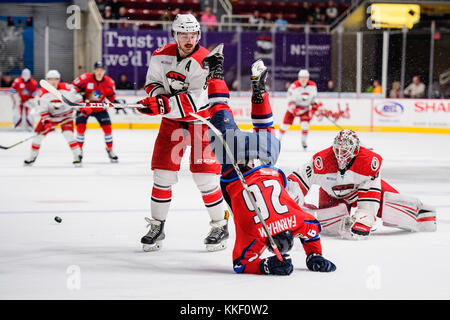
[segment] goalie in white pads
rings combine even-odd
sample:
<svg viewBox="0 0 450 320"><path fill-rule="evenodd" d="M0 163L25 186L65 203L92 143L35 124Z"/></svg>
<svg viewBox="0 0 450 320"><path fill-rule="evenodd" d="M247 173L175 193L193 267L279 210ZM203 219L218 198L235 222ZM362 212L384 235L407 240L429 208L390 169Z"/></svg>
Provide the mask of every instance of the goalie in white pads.
<svg viewBox="0 0 450 320"><path fill-rule="evenodd" d="M341 131L335 138L332 146L315 154L300 170L292 172L288 177L288 192L294 200L301 204L312 185L320 186L318 208L307 204L304 206L310 208L322 225L324 234L339 235L345 238L367 238L375 228L376 219L380 217L385 226L395 227L411 231L436 231L436 213L433 207L426 206L417 198L400 194L391 186L380 177L380 169L382 162L382 156L360 145L359 139L354 131L346 129ZM357 210L350 216L352 206Z"/></svg>
<svg viewBox="0 0 450 320"><path fill-rule="evenodd" d="M36 135L32 141L30 157L24 160L24 165L32 165L35 161L38 155L42 141L48 133L54 130L57 125L61 125L62 134L66 140L73 154L73 163L76 167L81 165L81 151L74 137L73 108L65 104L52 94L46 90L42 88L39 97L39 104L38 108L41 118L35 129ZM60 82L60 73L56 70L49 70L46 76L46 80L57 89L64 92L64 95L69 97L73 100L81 100L81 96L73 91L71 85L66 83Z"/></svg>

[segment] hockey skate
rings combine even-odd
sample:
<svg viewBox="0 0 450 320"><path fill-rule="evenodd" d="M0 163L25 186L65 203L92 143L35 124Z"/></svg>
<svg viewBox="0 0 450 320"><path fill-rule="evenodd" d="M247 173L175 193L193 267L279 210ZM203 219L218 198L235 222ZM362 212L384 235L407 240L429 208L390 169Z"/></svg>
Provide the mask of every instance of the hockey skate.
<svg viewBox="0 0 450 320"><path fill-rule="evenodd" d="M118 157L111 148L111 150L106 149L107 153L109 158L112 163L117 163L118 161Z"/></svg>
<svg viewBox="0 0 450 320"><path fill-rule="evenodd" d="M143 245L143 251L147 252L156 251L160 250L162 246L162 240L165 240L164 227L165 221L155 220L157 219L151 219L146 217L145 219L148 223L147 227L150 227L150 229L146 235L141 238L141 242Z"/></svg>
<svg viewBox="0 0 450 320"><path fill-rule="evenodd" d="M265 85L267 76L267 68L264 64L262 60L258 60L252 64L251 70L252 74L250 80L251 78L252 90L252 103L257 104L261 104L263 101L263 95L266 91Z"/></svg>
<svg viewBox="0 0 450 320"><path fill-rule="evenodd" d="M38 151L37 153L34 149L31 153L29 158L24 160L24 166L29 166L33 165L33 164L36 160L38 155Z"/></svg>
<svg viewBox="0 0 450 320"><path fill-rule="evenodd" d="M24 164L25 166L29 166L33 165L33 164L35 161L37 157L38 156L32 156L29 158L24 160Z"/></svg>
<svg viewBox="0 0 450 320"><path fill-rule="evenodd" d="M73 163L74 167L81 167L82 165L82 158L81 154L76 157L74 159L72 163Z"/></svg>
<svg viewBox="0 0 450 320"><path fill-rule="evenodd" d="M210 224L212 228L207 236L204 241L207 250L211 252L216 251L222 250L226 248L226 241L229 237L228 228L228 219L216 221L215 222L211 221Z"/></svg>
<svg viewBox="0 0 450 320"><path fill-rule="evenodd" d="M303 151L307 151L308 146L307 146L306 142L302 142L302 145Z"/></svg>
<svg viewBox="0 0 450 320"><path fill-rule="evenodd" d="M223 43L221 43L209 53L207 57L202 61L202 64L203 68L208 68L209 70L208 79L214 78L215 79L224 79L224 75L223 66L224 59L222 51L223 51Z"/></svg>

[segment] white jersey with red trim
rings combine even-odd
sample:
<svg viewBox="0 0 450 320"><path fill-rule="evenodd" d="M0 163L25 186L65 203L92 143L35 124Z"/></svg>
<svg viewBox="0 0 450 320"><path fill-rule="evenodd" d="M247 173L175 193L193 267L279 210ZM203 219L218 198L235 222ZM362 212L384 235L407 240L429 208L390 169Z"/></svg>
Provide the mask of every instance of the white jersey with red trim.
<svg viewBox="0 0 450 320"><path fill-rule="evenodd" d="M311 104L316 103L317 90L317 86L315 82L309 80L305 86L302 86L298 80L295 80L290 86L287 92L288 110L292 113L294 109L300 109L305 111L309 111Z"/></svg>
<svg viewBox="0 0 450 320"><path fill-rule="evenodd" d="M149 96L154 96L161 94L170 96L169 101L169 113L164 115L165 117L177 120L190 121L197 120L193 117L189 116L189 112L197 113L201 116L205 117L209 117L209 108L207 80L208 71L202 68L201 64L203 60L210 52L199 44L191 55L181 59L177 53L178 49L177 44L169 44L164 47L156 50L152 55L147 73L145 88Z"/></svg>
<svg viewBox="0 0 450 320"><path fill-rule="evenodd" d="M73 107L70 106L64 103L52 94L47 91L46 89L42 88L39 97L39 105L38 110L41 115L42 120L49 120L53 122L60 122L73 116ZM70 84L62 82L58 84L58 90L66 97L70 100L74 101L78 101L82 100L81 95L76 93L73 88Z"/></svg>
<svg viewBox="0 0 450 320"><path fill-rule="evenodd" d="M343 200L350 205L356 201L359 209L364 209L371 213L375 216L380 206L381 190L381 180L379 173L382 161L382 157L376 153L361 146L360 151L349 168L344 173L339 170L332 146L315 154L311 160L303 166L300 170L292 172L288 177L288 190L291 196L298 202L304 198L312 185L318 185L331 197Z"/></svg>

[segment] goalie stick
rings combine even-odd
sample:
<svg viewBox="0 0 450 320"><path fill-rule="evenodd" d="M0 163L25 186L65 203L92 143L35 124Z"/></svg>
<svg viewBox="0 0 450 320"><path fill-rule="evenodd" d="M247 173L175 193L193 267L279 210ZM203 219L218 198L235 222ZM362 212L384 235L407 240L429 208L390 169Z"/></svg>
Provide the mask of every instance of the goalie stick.
<svg viewBox="0 0 450 320"><path fill-rule="evenodd" d="M41 78L40 83L41 87L45 89L54 95L60 100L66 104L72 107L81 108L145 108L145 106L138 104L114 104L109 102L103 103L79 103L72 101L68 99L58 90L45 80Z"/></svg>
<svg viewBox="0 0 450 320"><path fill-rule="evenodd" d="M250 190L245 180L243 175L234 159L233 153L231 151L227 143L224 139L222 133L210 122L206 119L194 113L190 113L190 115L196 118L209 127L214 133L218 138L225 148L227 154L230 159L235 170L243 187L247 194L264 229L268 237L271 246L278 259L281 261L285 261L279 250L263 218L259 208L256 203L256 200L253 194Z"/></svg>
<svg viewBox="0 0 450 320"><path fill-rule="evenodd" d="M12 145L8 146L4 146L0 145L0 149L6 150L12 148L37 136L48 133L49 132L55 128L56 126L61 125L70 121L74 121L73 120L72 116L71 118L65 120L60 123L58 123L49 130L41 132L36 135L33 135Z"/></svg>

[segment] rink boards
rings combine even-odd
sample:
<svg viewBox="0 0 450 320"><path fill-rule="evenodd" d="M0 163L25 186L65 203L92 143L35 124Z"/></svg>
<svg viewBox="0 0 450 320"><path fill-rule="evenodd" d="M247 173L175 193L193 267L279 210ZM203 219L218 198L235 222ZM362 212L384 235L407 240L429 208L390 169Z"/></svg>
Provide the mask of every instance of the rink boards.
<svg viewBox="0 0 450 320"><path fill-rule="evenodd" d="M311 121L311 130L335 130L339 127L348 128L358 131L381 132L404 132L443 133L450 134L450 99L391 99L369 98L334 98L322 97L317 100L323 104L319 112ZM162 118L146 116L127 108L126 115L123 111L109 110L114 129L158 129ZM236 121L242 129L248 129L252 128L250 115L251 109L250 96L232 96L230 103ZM0 96L0 127L11 127L13 118L12 101L7 92L1 91ZM275 127L282 123L287 104L286 98L282 96L273 96L271 100ZM118 94L117 98L130 103L135 103L142 96ZM93 117L89 119L88 127L97 129L98 125ZM290 130L299 130L298 118ZM38 120L37 115L34 120Z"/></svg>

